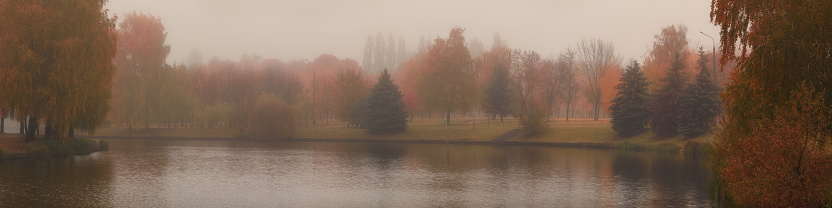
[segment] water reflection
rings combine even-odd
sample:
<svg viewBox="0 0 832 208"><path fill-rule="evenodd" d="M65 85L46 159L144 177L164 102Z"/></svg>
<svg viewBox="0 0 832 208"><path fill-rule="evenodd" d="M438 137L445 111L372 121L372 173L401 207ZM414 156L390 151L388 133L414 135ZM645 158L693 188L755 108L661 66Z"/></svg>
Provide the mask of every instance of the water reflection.
<svg viewBox="0 0 832 208"><path fill-rule="evenodd" d="M99 153L84 157L76 157L18 160L0 161L0 206L5 207L112 207L108 200L113 194L109 186L114 181L112 164L111 160L103 159Z"/></svg>
<svg viewBox="0 0 832 208"><path fill-rule="evenodd" d="M658 155L646 153L624 153L606 150L513 146L426 144L339 143L296 143L274 142L113 140L112 140L109 151L85 157L6 161L0 163L0 204L27 207L51 207L57 204L86 207L134 206L141 207L254 207L407 206L478 207L533 206L537 207L566 206L584 207L695 206L707 205L706 184L709 175L701 160L671 155Z"/></svg>

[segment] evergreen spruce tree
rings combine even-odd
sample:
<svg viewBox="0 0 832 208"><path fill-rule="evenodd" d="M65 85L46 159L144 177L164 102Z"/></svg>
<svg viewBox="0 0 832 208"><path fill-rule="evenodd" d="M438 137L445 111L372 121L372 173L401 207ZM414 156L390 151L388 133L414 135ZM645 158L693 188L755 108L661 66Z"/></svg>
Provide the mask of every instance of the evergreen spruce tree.
<svg viewBox="0 0 832 208"><path fill-rule="evenodd" d="M503 121L503 117L511 113L511 106L512 98L510 88L509 90L510 80L507 69L503 68L501 64L498 64L492 76L489 84L485 91L485 95L484 104L486 112L496 116L499 115L501 123Z"/></svg>
<svg viewBox="0 0 832 208"><path fill-rule="evenodd" d="M686 87L681 96L678 121L678 130L686 139L701 135L711 130L711 126L714 124L715 118L718 114L720 109L720 102L718 98L719 89L712 80L710 72L708 68L708 59L700 47L699 56L699 61L697 67L699 71L695 81Z"/></svg>
<svg viewBox="0 0 832 208"><path fill-rule="evenodd" d="M620 83L614 87L618 92L614 98L610 107L612 128L621 136L627 137L639 134L645 132L649 121L650 112L647 106L648 102L647 85L647 80L637 61L633 61L631 65L627 66L626 73L620 79Z"/></svg>
<svg viewBox="0 0 832 208"><path fill-rule="evenodd" d="M406 128L407 114L403 109L405 105L402 99L403 96L399 90L399 87L393 83L387 70L385 68L379 77L378 83L374 85L369 96L366 101L366 115L364 123L372 134L391 134L403 132Z"/></svg>
<svg viewBox="0 0 832 208"><path fill-rule="evenodd" d="M651 124L652 130L657 133L657 136L666 138L674 136L678 134L678 112L681 94L686 84L686 75L683 71L685 64L678 53L674 55L674 59L664 78L659 80L661 82L661 86L654 95L651 106L652 113Z"/></svg>

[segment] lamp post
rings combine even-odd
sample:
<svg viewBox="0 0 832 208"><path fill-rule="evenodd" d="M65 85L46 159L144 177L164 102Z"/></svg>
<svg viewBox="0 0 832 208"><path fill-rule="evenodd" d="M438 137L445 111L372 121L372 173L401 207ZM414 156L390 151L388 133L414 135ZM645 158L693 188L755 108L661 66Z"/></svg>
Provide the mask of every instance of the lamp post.
<svg viewBox="0 0 832 208"><path fill-rule="evenodd" d="M316 88L316 77L315 69L316 68L312 67L313 73L313 91L312 110L312 114L313 116L312 123L314 127L316 124L316 118L315 111L316 105L315 107ZM312 62L311 63L308 59L304 59L307 63L311 64Z"/></svg>
<svg viewBox="0 0 832 208"><path fill-rule="evenodd" d="M714 85L717 85L716 77L716 58L715 43L715 39L709 35L704 33L705 32L700 31L700 33L712 39L712 43L713 59L713 66L712 70L714 70L714 72L712 73Z"/></svg>

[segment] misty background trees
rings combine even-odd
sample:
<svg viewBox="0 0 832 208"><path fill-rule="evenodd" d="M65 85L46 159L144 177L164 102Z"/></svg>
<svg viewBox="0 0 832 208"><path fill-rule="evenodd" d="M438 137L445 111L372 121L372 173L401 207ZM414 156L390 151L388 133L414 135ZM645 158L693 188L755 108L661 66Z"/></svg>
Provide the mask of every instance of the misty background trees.
<svg viewBox="0 0 832 208"><path fill-rule="evenodd" d="M380 32L366 36L361 64L352 59L323 54L310 61L300 60L283 61L246 53L236 60L205 58L199 48L193 48L189 58L178 63L167 59L172 47L166 42L167 33L162 18L134 11L122 18L117 26L110 20L114 45L111 72L106 71L107 65L102 65L101 77L82 77L84 85L68 100L60 100L49 87L22 83L22 76L31 76L33 80L56 79L55 86L65 87L75 83L42 68L61 67L25 57L10 47L3 47L4 55L4 88L0 108L5 116L12 116L21 121L31 117L31 132L37 132L37 125L44 124L57 131L71 133L71 129L80 128L90 132L100 125L141 129L158 128L234 128L243 139L255 134L256 119L267 119L256 112L268 109L259 104L266 97L270 106L275 106L274 101L291 106L293 122L283 122L302 128L338 121L346 122L347 127L367 127L371 101L368 97L380 73L386 69L402 96L403 108L410 120L443 117L446 125L456 125L451 118L531 119L523 126L547 126L549 121L583 119L600 120L610 118L613 99L618 91L615 87L624 73L614 43L600 38L583 39L555 54L546 54L514 48L500 34L494 34L492 41L482 41L476 37L466 38L463 28L451 28L447 37L423 36L413 49L408 48L404 37ZM687 28L683 25L673 25L660 29L643 67L651 102L659 103L665 91L659 88L669 84L660 82L668 72L679 69L684 73L694 66L688 64L709 56L692 57L686 38ZM75 117L69 116L47 117L30 103L58 103L69 105L75 98L105 102L83 102L80 106L67 108L50 104L48 114L79 114ZM41 38L34 36L17 36L24 24L14 23L4 32L3 46L17 46L26 38ZM663 118L651 117L654 123L649 127L658 133L668 122L656 122ZM71 57L76 60L86 60L82 64L94 63L109 56L96 57ZM39 68L18 75L16 70L21 67ZM9 15L3 20L10 22L19 16ZM665 119L676 120L681 116L673 114ZM679 105L669 105L668 112L674 111ZM18 93L41 96L37 97L21 97ZM479 121L475 119L466 124L476 125ZM53 52L41 51L34 54L47 54ZM666 128L675 132L679 128ZM11 5L4 9L17 8Z"/></svg>

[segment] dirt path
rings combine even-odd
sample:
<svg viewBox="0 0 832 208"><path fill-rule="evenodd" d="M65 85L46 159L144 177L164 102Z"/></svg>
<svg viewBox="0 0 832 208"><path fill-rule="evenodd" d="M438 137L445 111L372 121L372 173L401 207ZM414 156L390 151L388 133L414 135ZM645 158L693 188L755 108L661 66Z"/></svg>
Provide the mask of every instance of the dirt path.
<svg viewBox="0 0 832 208"><path fill-rule="evenodd" d="M489 141L490 142L495 143L499 142L503 142L511 138L520 134L521 133L521 129L513 129L509 131Z"/></svg>

